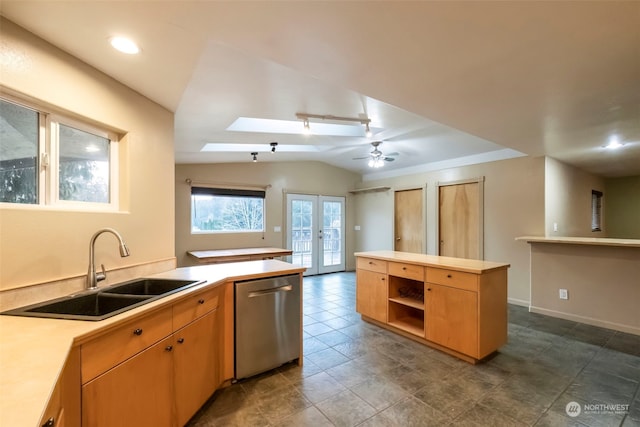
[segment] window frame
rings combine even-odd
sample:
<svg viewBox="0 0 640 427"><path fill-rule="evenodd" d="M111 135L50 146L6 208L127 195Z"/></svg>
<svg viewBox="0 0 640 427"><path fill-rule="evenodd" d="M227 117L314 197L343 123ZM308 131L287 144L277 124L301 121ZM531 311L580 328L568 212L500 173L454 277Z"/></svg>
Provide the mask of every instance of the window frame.
<svg viewBox="0 0 640 427"><path fill-rule="evenodd" d="M36 203L24 203L0 202L0 208L10 207L25 209L57 208L70 211L88 211L115 212L119 211L120 182L119 178L120 170L119 135L103 126L93 124L80 118L75 118L50 108L41 107L38 103L5 92L3 87L0 99L26 109L34 111L38 114L38 144L36 165L37 169ZM72 200L61 200L59 190L59 125L71 127L109 140L109 203L103 203Z"/></svg>
<svg viewBox="0 0 640 427"><path fill-rule="evenodd" d="M592 190L591 195L591 232L599 232L603 231L602 228L603 197L603 192L595 190Z"/></svg>
<svg viewBox="0 0 640 427"><path fill-rule="evenodd" d="M257 233L264 233L266 230L266 191L262 189L231 188L220 186L210 186L195 185L191 186L189 199L190 203L190 235L209 235L232 234ZM194 202L193 195L209 195L213 197L230 197L252 199L262 199L262 226L260 230L194 230L193 213Z"/></svg>

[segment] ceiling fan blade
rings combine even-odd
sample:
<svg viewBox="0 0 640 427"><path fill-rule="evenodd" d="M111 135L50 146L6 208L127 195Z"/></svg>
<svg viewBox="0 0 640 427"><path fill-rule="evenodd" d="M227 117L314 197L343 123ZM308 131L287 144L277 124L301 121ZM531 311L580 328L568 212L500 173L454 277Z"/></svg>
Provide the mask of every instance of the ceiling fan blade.
<svg viewBox="0 0 640 427"><path fill-rule="evenodd" d="M397 152L394 152L386 154L386 156L389 156L394 157L399 155L401 154Z"/></svg>
<svg viewBox="0 0 640 427"><path fill-rule="evenodd" d="M351 159L353 160L359 160L368 159L372 157L370 156L367 156L363 157L357 157Z"/></svg>
<svg viewBox="0 0 640 427"><path fill-rule="evenodd" d="M388 162L391 162L395 160L395 158L391 157L383 157L384 160Z"/></svg>

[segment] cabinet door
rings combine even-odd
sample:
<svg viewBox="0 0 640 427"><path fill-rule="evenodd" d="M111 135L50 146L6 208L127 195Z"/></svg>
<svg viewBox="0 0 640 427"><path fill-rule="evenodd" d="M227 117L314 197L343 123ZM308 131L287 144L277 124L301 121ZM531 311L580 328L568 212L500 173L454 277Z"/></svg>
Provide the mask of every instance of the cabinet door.
<svg viewBox="0 0 640 427"><path fill-rule="evenodd" d="M172 339L168 338L163 340L94 379L82 387L82 426L99 427L148 427L171 426L173 401L172 396Z"/></svg>
<svg viewBox="0 0 640 427"><path fill-rule="evenodd" d="M426 339L464 354L474 357L478 356L477 297L477 292L462 290L454 288L430 283L426 283L425 302L425 319Z"/></svg>
<svg viewBox="0 0 640 427"><path fill-rule="evenodd" d="M220 383L220 352L222 351L219 327L220 322L218 318L219 310L216 309L196 321L177 331L174 335L174 377L177 420L177 425L182 426L189 420L214 392Z"/></svg>
<svg viewBox="0 0 640 427"><path fill-rule="evenodd" d="M363 315L385 323L387 322L387 304L388 292L386 280L386 274L379 273L367 270L358 269L356 273L357 274L356 295L356 311Z"/></svg>

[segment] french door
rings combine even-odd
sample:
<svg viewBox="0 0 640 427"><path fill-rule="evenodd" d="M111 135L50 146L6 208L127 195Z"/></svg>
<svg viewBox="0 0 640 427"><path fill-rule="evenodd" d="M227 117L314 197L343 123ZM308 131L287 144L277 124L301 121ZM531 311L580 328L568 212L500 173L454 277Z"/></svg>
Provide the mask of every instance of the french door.
<svg viewBox="0 0 640 427"><path fill-rule="evenodd" d="M293 194L287 194L287 247L293 250L291 263L301 265L307 268L305 275L313 275L341 271L345 271L345 197L339 197Z"/></svg>

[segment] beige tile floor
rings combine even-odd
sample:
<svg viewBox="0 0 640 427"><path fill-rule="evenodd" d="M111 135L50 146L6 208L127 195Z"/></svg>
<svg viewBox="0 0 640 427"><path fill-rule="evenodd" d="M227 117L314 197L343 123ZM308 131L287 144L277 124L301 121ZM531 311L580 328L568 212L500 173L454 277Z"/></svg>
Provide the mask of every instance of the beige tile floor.
<svg viewBox="0 0 640 427"><path fill-rule="evenodd" d="M304 366L289 365L238 383L215 393L187 426L403 426L640 426L640 337L569 321L529 313L525 307L509 306L509 341L490 361L474 366L363 322L355 311L355 274L350 272L304 278ZM567 416L566 407L571 402L577 402L582 412L576 417Z"/></svg>

